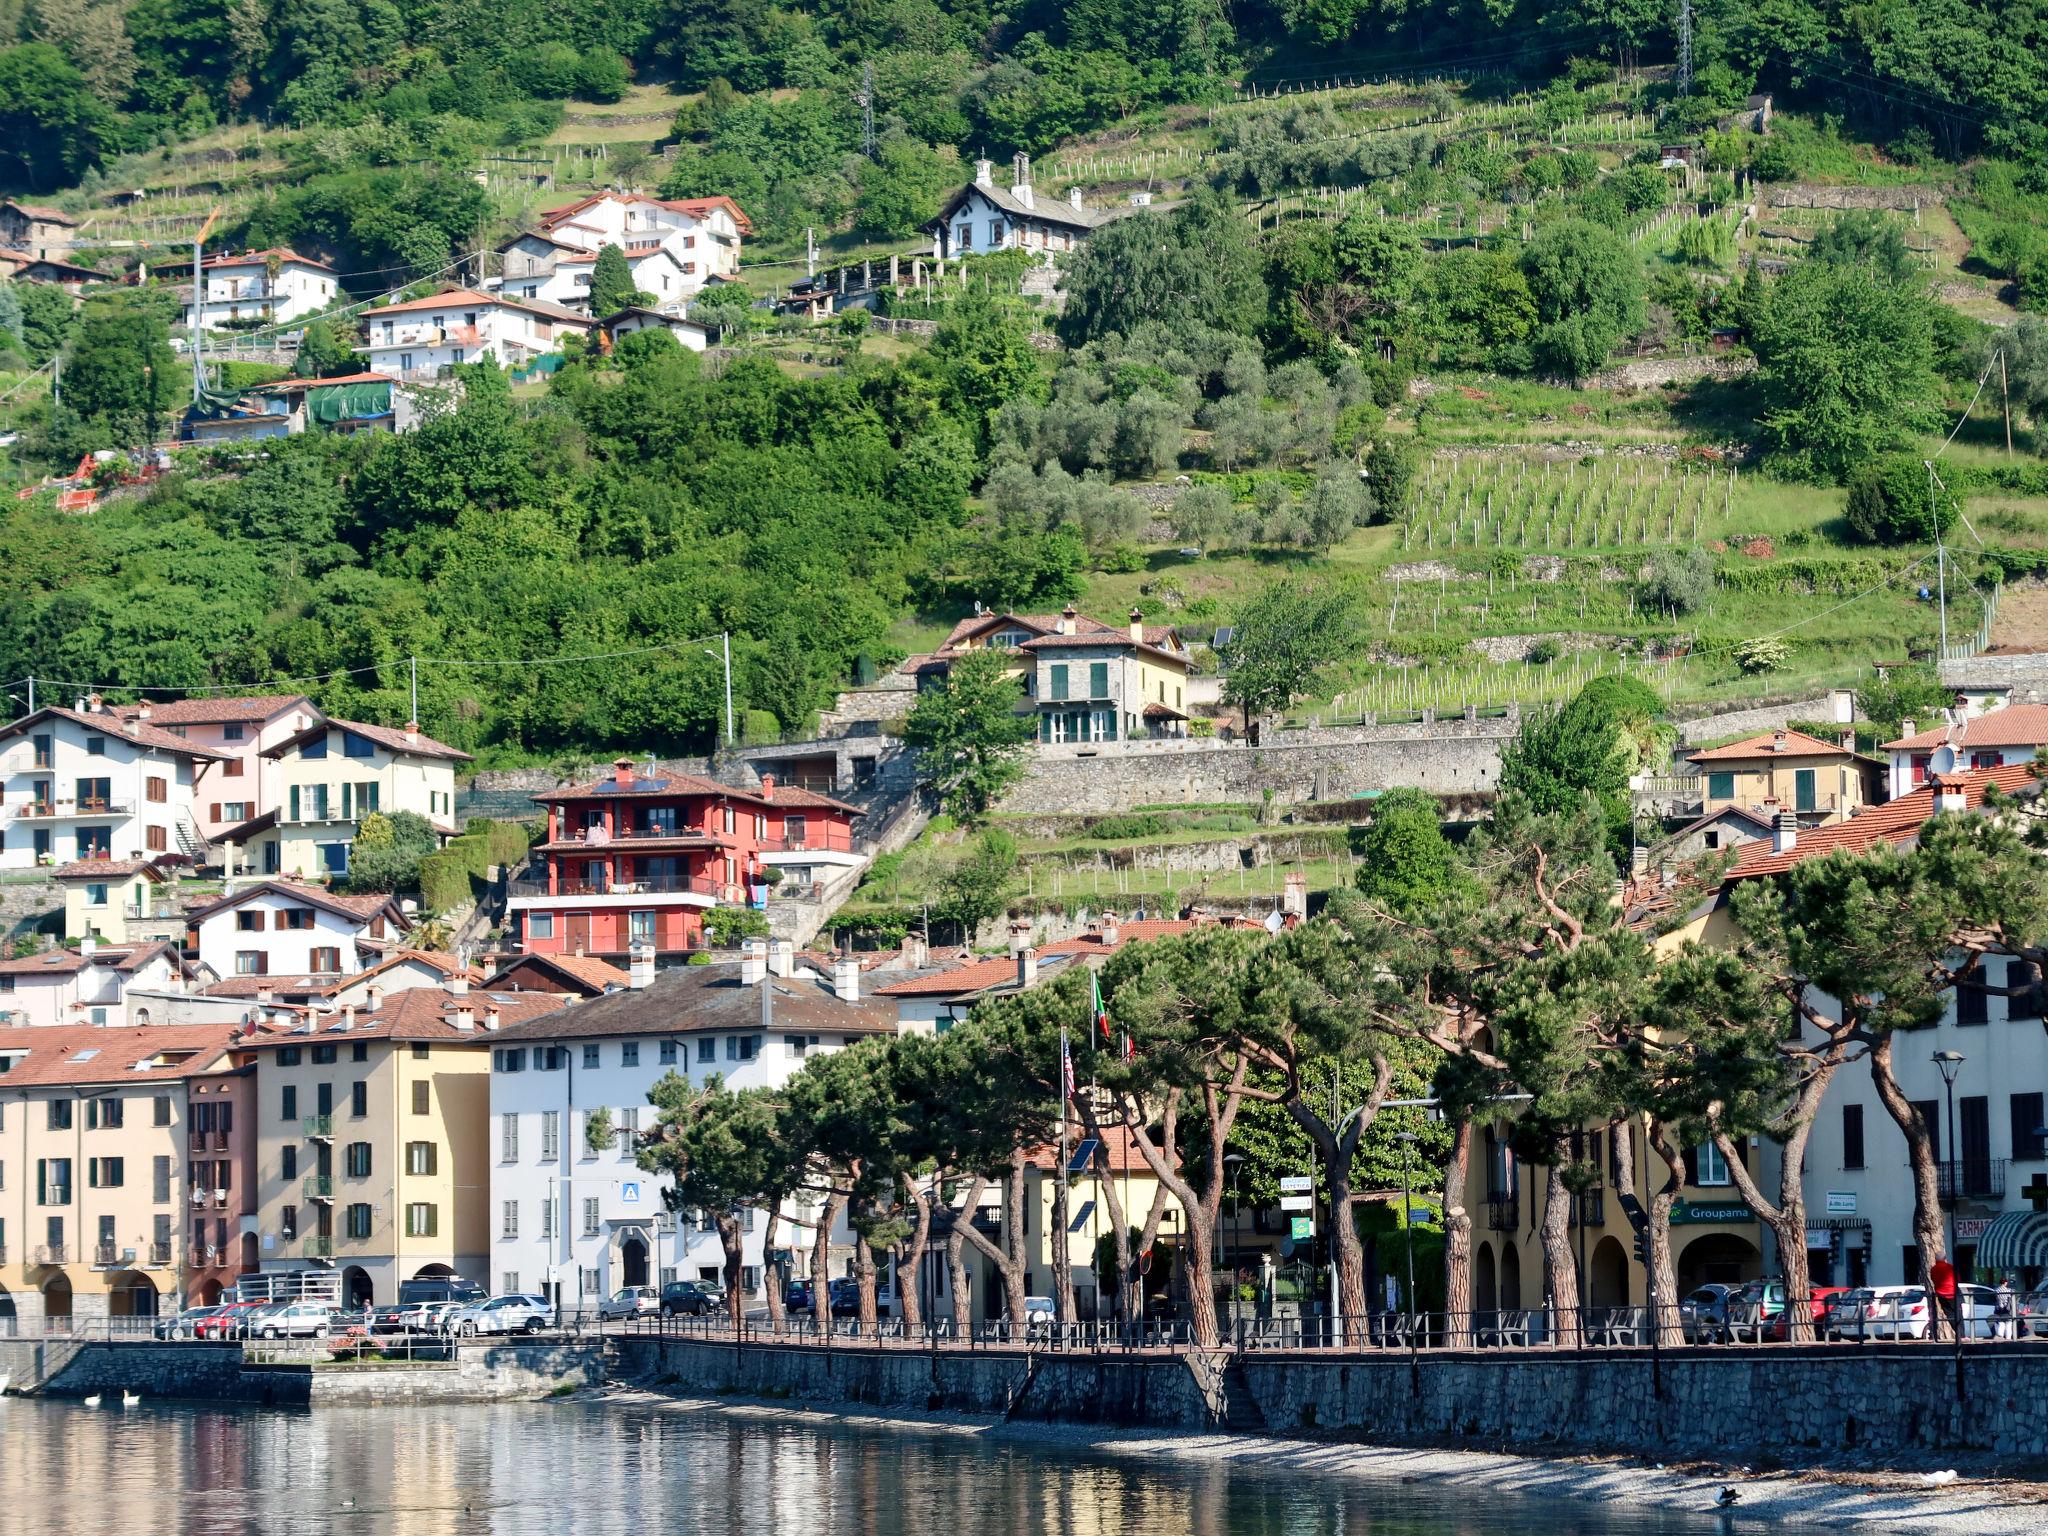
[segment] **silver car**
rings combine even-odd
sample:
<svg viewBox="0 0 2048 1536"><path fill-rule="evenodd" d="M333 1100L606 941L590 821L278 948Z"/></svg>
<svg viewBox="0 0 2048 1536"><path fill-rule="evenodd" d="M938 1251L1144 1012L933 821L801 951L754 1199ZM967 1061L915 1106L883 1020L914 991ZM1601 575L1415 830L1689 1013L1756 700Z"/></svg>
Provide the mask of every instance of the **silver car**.
<svg viewBox="0 0 2048 1536"><path fill-rule="evenodd" d="M464 1306L448 1315L446 1331L462 1337L512 1333L535 1333L552 1325L554 1310L545 1298L524 1294L511 1294Z"/></svg>
<svg viewBox="0 0 2048 1536"><path fill-rule="evenodd" d="M336 1309L324 1302L299 1301L274 1308L249 1324L250 1332L263 1339L276 1339L282 1337L325 1337L332 1327Z"/></svg>
<svg viewBox="0 0 2048 1536"><path fill-rule="evenodd" d="M660 1292L649 1285L622 1288L599 1305L600 1320L626 1319L658 1314L660 1307Z"/></svg>

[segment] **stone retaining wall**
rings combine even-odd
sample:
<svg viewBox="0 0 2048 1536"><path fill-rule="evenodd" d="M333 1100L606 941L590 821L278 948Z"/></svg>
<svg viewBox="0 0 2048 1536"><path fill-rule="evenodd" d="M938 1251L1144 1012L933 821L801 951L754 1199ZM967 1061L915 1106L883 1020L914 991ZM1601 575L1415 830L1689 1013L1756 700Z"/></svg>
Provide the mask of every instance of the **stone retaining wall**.
<svg viewBox="0 0 2048 1536"><path fill-rule="evenodd" d="M1946 1348L1910 1345L1688 1349L1664 1356L1662 1402L1653 1399L1652 1360L1643 1351L1436 1352L1412 1364L1400 1353L1343 1358L1283 1354L1146 1356L843 1350L637 1337L620 1340L622 1371L670 1391L973 1413L1037 1420L1175 1429L1262 1428L1272 1433L1388 1444L1470 1444L1533 1451L1643 1451L1723 1457L1924 1457L1973 1450L2035 1462L2048 1457L2048 1344L2008 1343L1967 1350L1964 1401L1957 1409L1955 1360Z"/></svg>

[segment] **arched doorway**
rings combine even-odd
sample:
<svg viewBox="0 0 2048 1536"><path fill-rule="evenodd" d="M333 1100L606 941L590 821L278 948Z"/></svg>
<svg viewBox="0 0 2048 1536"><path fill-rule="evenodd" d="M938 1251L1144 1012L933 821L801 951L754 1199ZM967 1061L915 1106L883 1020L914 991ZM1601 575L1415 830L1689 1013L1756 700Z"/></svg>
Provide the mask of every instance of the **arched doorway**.
<svg viewBox="0 0 2048 1536"><path fill-rule="evenodd" d="M0 1322L10 1322L16 1318L16 1309L14 1300L11 1294L4 1285L0 1285Z"/></svg>
<svg viewBox="0 0 2048 1536"><path fill-rule="evenodd" d="M1519 1310L1523 1306L1519 1256L1514 1244L1504 1242L1500 1263L1500 1306L1503 1311Z"/></svg>
<svg viewBox="0 0 2048 1536"><path fill-rule="evenodd" d="M1474 1258L1473 1283L1473 1308L1478 1325L1483 1328L1491 1324L1491 1316L1498 1308L1498 1298L1494 1259L1490 1243L1481 1243Z"/></svg>
<svg viewBox="0 0 2048 1536"><path fill-rule="evenodd" d="M372 1283L366 1271L359 1266L349 1266L343 1272L341 1278L341 1290L345 1307L352 1308L368 1305L373 1299Z"/></svg>
<svg viewBox="0 0 2048 1536"><path fill-rule="evenodd" d="M138 1318L155 1317L158 1311L158 1294L150 1280L142 1274L129 1271L116 1275L113 1279L109 1297L110 1316Z"/></svg>
<svg viewBox="0 0 2048 1536"><path fill-rule="evenodd" d="M1629 1278L1628 1255L1616 1237L1607 1236L1600 1239L1592 1252L1589 1263L1589 1306L1595 1309L1616 1308L1629 1305Z"/></svg>
<svg viewBox="0 0 2048 1536"><path fill-rule="evenodd" d="M51 1277L42 1287L43 1309L46 1320L60 1320L67 1328L73 1311L73 1294L71 1282L68 1277L60 1273Z"/></svg>
<svg viewBox="0 0 2048 1536"><path fill-rule="evenodd" d="M1743 1237L1727 1232L1710 1232L1693 1239L1676 1255L1675 1266L1679 1291L1683 1295L1701 1285L1713 1282L1737 1284L1761 1275L1761 1255L1756 1246Z"/></svg>
<svg viewBox="0 0 2048 1536"><path fill-rule="evenodd" d="M629 1231L622 1236L619 1243L621 1274L621 1285L625 1287L645 1286L649 1284L649 1255L646 1242L637 1231Z"/></svg>
<svg viewBox="0 0 2048 1536"><path fill-rule="evenodd" d="M200 1284L195 1304L199 1306L212 1306L219 1305L223 1290L222 1283L216 1279L207 1279Z"/></svg>

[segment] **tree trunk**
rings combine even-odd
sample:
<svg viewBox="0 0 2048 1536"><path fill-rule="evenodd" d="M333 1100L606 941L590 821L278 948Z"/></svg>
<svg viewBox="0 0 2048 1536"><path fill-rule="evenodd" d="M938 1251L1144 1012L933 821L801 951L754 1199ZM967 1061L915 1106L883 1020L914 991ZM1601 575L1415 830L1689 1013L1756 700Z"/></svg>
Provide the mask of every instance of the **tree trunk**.
<svg viewBox="0 0 2048 1536"><path fill-rule="evenodd" d="M1463 1202L1474 1130L1469 1119L1458 1120L1444 1174L1444 1266L1447 1315L1447 1343L1452 1347L1471 1346L1471 1217Z"/></svg>
<svg viewBox="0 0 2048 1536"><path fill-rule="evenodd" d="M780 1336L786 1331L785 1300L781 1278L772 1260L781 1218L780 1199L768 1203L764 1225L764 1287L767 1293L767 1310L771 1333Z"/></svg>
<svg viewBox="0 0 2048 1536"><path fill-rule="evenodd" d="M1392 1067L1388 1057L1374 1055L1374 1084L1361 1108L1334 1128L1296 1092L1284 1102L1293 1120L1310 1134L1324 1165L1333 1260L1337 1271L1338 1314L1356 1334L1368 1312L1363 1250L1352 1215L1352 1163L1362 1136L1375 1120L1392 1084ZM1414 1299L1410 1297L1409 1310L1416 1310Z"/></svg>
<svg viewBox="0 0 2048 1536"><path fill-rule="evenodd" d="M1213 1262L1214 1229L1204 1204L1183 1202L1183 1212L1188 1229L1180 1260L1187 1291L1191 1332L1194 1343L1203 1348L1214 1348L1220 1339L1215 1301Z"/></svg>
<svg viewBox="0 0 2048 1536"><path fill-rule="evenodd" d="M1666 1347L1680 1347L1685 1341L1678 1311L1677 1283L1670 1241L1670 1212L1686 1176L1683 1149L1672 1137L1667 1127L1653 1118L1646 1127L1646 1142L1664 1166L1664 1178L1648 1203L1648 1217L1655 1310L1652 1325L1657 1329L1659 1342Z"/></svg>
<svg viewBox="0 0 2048 1536"><path fill-rule="evenodd" d="M1103 1133L1098 1112L1091 1095L1080 1095L1078 1100L1086 1134L1095 1139L1094 1169L1113 1236L1115 1271L1115 1314L1120 1321L1130 1321L1135 1314L1134 1293L1139 1282L1132 1253L1128 1221L1123 1206L1119 1184L1108 1152L1109 1140Z"/></svg>
<svg viewBox="0 0 2048 1536"><path fill-rule="evenodd" d="M902 1194L914 1214L911 1234L899 1250L895 1281L898 1302L907 1333L921 1332L924 1326L921 1290L923 1269L930 1246L932 1215L927 1193L918 1189L913 1181L905 1180Z"/></svg>
<svg viewBox="0 0 2048 1536"><path fill-rule="evenodd" d="M1022 1326L1027 1320L1029 1238L1026 1229L1028 1219L1026 1205L1027 1187L1025 1154L1020 1148L1012 1156L1004 1193L1004 1236L1007 1260L1002 1269L1006 1295L1006 1309L1012 1326Z"/></svg>
<svg viewBox="0 0 2048 1536"><path fill-rule="evenodd" d="M1933 1298L1932 1266L1947 1257L1940 1199L1938 1153L1925 1122L1898 1084L1893 1069L1894 1034L1887 1032L1879 1035L1868 1053L1872 1077L1882 1103L1907 1140L1915 1195L1913 1225L1918 1253L1918 1282ZM1952 1339L1948 1316L1939 1305L1930 1305L1930 1338Z"/></svg>
<svg viewBox="0 0 2048 1536"><path fill-rule="evenodd" d="M724 1256L723 1272L729 1320L736 1334L743 1326L744 1310L741 1281L743 1262L743 1239L737 1214L729 1210L716 1215L715 1221Z"/></svg>
<svg viewBox="0 0 2048 1536"><path fill-rule="evenodd" d="M1057 1319L1063 1326L1075 1322L1075 1301L1069 1243L1069 1180L1066 1165L1065 1133L1056 1154L1060 1162L1055 1179L1054 1197L1051 1212L1051 1262L1053 1267L1054 1295Z"/></svg>
<svg viewBox="0 0 2048 1536"><path fill-rule="evenodd" d="M876 1297L876 1269L872 1247L864 1233L857 1226L854 1231L854 1266L857 1289L858 1321L861 1332L871 1336L875 1334L878 1316Z"/></svg>
<svg viewBox="0 0 2048 1536"><path fill-rule="evenodd" d="M1838 1064L1825 1059L1811 1066L1802 1080L1790 1111L1788 1129L1781 1146L1779 1199L1776 1205L1764 1198L1730 1137L1717 1131L1715 1139L1740 1196L1756 1216L1773 1231L1786 1284L1787 1337L1790 1342L1810 1342L1814 1339L1811 1274L1806 1243L1806 1207L1803 1195L1802 1168L1813 1125Z"/></svg>
<svg viewBox="0 0 2048 1536"><path fill-rule="evenodd" d="M1569 1160L1569 1144L1565 1138L1556 1139L1549 1150L1552 1160L1547 1169L1544 1213L1539 1232L1545 1260L1547 1301L1551 1313L1553 1342L1564 1347L1576 1347L1582 1342L1579 1285L1570 1227L1572 1196L1564 1181L1564 1172Z"/></svg>
<svg viewBox="0 0 2048 1536"><path fill-rule="evenodd" d="M964 1248L971 1233L970 1219L977 1208L986 1181L977 1176L968 1180L965 1186L966 1203L957 1212L947 1238L946 1251L951 1291L950 1316L956 1336L971 1336L972 1322L971 1285L964 1257Z"/></svg>
<svg viewBox="0 0 2048 1536"><path fill-rule="evenodd" d="M826 1196L814 1237L811 1269L813 1318L822 1332L829 1333L831 1327L829 1257L831 1234L845 1206L845 1196L835 1189Z"/></svg>

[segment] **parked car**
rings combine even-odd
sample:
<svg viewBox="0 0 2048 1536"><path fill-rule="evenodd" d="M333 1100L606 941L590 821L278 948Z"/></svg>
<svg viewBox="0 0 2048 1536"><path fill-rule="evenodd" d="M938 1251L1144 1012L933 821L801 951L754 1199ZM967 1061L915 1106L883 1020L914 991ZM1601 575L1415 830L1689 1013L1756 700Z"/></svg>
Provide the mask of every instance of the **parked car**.
<svg viewBox="0 0 2048 1536"><path fill-rule="evenodd" d="M1741 1287L1721 1282L1711 1282L1699 1287L1682 1299L1679 1309L1683 1337L1690 1343L1723 1342L1728 1339L1729 1305Z"/></svg>
<svg viewBox="0 0 2048 1536"><path fill-rule="evenodd" d="M1819 1286L1809 1291L1809 1311L1815 1337L1825 1337L1829 1312L1838 1300L1849 1293L1845 1287ZM1787 1305L1770 1318L1765 1330L1765 1338L1770 1341L1786 1341L1790 1336L1791 1308Z"/></svg>
<svg viewBox="0 0 2048 1536"><path fill-rule="evenodd" d="M239 1301L224 1304L215 1309L212 1315L195 1321L193 1334L195 1338L214 1340L231 1340L247 1336L247 1327L253 1315L268 1309L270 1303L258 1301Z"/></svg>
<svg viewBox="0 0 2048 1536"><path fill-rule="evenodd" d="M1932 1334L1936 1313L1947 1305L1918 1286L1897 1285L1862 1288L1837 1301L1829 1314L1828 1335L1835 1338L1924 1339ZM1996 1294L1986 1287L1964 1283L1960 1288L1966 1337L1994 1338L1996 1329Z"/></svg>
<svg viewBox="0 0 2048 1536"><path fill-rule="evenodd" d="M719 1309L724 1299L723 1294L715 1288L698 1281L679 1280L670 1282L662 1288L661 1309L665 1314L701 1316Z"/></svg>
<svg viewBox="0 0 2048 1536"><path fill-rule="evenodd" d="M660 1293L651 1286L623 1287L599 1305L600 1320L626 1319L658 1313L660 1309Z"/></svg>
<svg viewBox="0 0 2048 1536"><path fill-rule="evenodd" d="M174 1340L193 1339L199 1337L196 1326L204 1319L216 1316L224 1310L223 1306L215 1305L189 1308L159 1320L155 1326L154 1333L157 1338Z"/></svg>
<svg viewBox="0 0 2048 1536"><path fill-rule="evenodd" d="M1729 1337L1747 1342L1761 1342L1767 1335L1766 1329L1785 1311L1787 1288L1782 1280L1756 1280L1745 1283L1728 1299L1725 1309L1725 1332Z"/></svg>
<svg viewBox="0 0 2048 1536"><path fill-rule="evenodd" d="M272 1307L248 1325L256 1336L266 1340L290 1337L325 1337L331 1329L337 1311L325 1302L297 1301Z"/></svg>
<svg viewBox="0 0 2048 1536"><path fill-rule="evenodd" d="M1054 1298L1026 1295L1024 1309L1024 1323L1028 1333L1049 1333L1055 1324L1057 1314Z"/></svg>
<svg viewBox="0 0 2048 1536"><path fill-rule="evenodd" d="M446 1319L446 1331L464 1337L493 1334L538 1332L553 1324L553 1306L545 1298L527 1294L511 1294L455 1309Z"/></svg>
<svg viewBox="0 0 2048 1536"><path fill-rule="evenodd" d="M848 1276L829 1281L829 1296L832 1315L840 1318L857 1317L860 1311L859 1282L855 1278ZM893 1294L886 1286L877 1286L875 1303L878 1316L887 1316L894 1310Z"/></svg>
<svg viewBox="0 0 2048 1536"><path fill-rule="evenodd" d="M810 1313L814 1306L814 1295L811 1282L806 1279L789 1281L785 1288L784 1304L786 1313Z"/></svg>
<svg viewBox="0 0 2048 1536"><path fill-rule="evenodd" d="M2016 1298L2016 1305L2022 1336L2048 1337L2048 1286Z"/></svg>
<svg viewBox="0 0 2048 1536"><path fill-rule="evenodd" d="M414 1278L401 1283L397 1299L401 1305L416 1302L453 1302L464 1304L488 1299L490 1293L480 1284L461 1275Z"/></svg>

